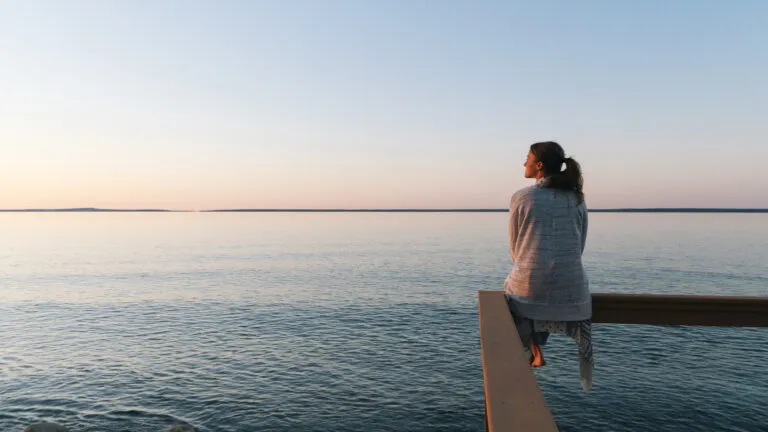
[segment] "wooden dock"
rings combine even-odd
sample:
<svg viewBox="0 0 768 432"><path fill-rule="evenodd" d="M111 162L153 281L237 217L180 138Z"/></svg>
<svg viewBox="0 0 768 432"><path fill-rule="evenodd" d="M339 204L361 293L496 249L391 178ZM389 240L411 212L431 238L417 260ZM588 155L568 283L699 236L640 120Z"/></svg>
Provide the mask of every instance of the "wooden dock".
<svg viewBox="0 0 768 432"><path fill-rule="evenodd" d="M478 298L481 353L485 390L486 430L490 432L557 432L557 427L544 397L535 380L510 314L502 291L479 291ZM593 294L593 322L618 324L768 327L768 298L756 297L689 296L669 295L620 294Z"/></svg>

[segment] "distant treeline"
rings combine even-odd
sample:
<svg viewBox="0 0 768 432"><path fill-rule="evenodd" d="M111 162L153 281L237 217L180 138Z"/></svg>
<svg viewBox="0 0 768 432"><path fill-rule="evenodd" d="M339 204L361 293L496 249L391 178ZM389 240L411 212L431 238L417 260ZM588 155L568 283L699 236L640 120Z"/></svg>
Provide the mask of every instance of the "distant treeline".
<svg viewBox="0 0 768 432"><path fill-rule="evenodd" d="M509 209L215 209L199 211L206 213L224 213L228 212L253 213L375 213L492 213L507 212ZM602 213L768 213L768 209L722 208L623 208L621 209L590 209L589 212ZM39 212L190 212L186 210L149 209L111 209L89 208L73 208L69 209L14 209L0 210L0 212L28 212L32 213Z"/></svg>
<svg viewBox="0 0 768 432"><path fill-rule="evenodd" d="M636 213L768 213L768 209L755 209L733 208L629 208L625 209L590 209L590 212Z"/></svg>
<svg viewBox="0 0 768 432"><path fill-rule="evenodd" d="M0 209L0 212L32 212L30 213L39 212L173 212L173 210L157 209L111 209L89 208L68 208L66 209L6 209L4 210Z"/></svg>
<svg viewBox="0 0 768 432"><path fill-rule="evenodd" d="M508 212L508 209L228 209L226 210L209 210L205 212L381 212L385 213L430 212L465 213ZM625 209L590 209L589 212L596 212L637 213L768 213L768 209L744 209L722 208L627 208Z"/></svg>

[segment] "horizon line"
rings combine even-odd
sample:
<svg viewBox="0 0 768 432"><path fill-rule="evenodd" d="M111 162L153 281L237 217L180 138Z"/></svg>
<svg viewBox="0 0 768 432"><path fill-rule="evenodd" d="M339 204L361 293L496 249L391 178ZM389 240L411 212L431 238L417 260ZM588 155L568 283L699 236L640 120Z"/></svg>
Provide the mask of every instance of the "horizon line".
<svg viewBox="0 0 768 432"><path fill-rule="evenodd" d="M1 213L27 213L88 212L129 212L138 213L142 212L151 213L165 212L170 213L293 213L424 213L475 213L508 212L507 208L436 208L432 209L414 208L368 208L351 209L335 208L305 209L271 208L262 209L252 208L217 209L195 210L181 210L144 208L138 209L85 208L53 208L49 209L43 208L21 209L0 209ZM768 213L768 208L723 208L671 207L651 207L649 208L605 208L591 209L587 211L598 213L602 212L623 213Z"/></svg>

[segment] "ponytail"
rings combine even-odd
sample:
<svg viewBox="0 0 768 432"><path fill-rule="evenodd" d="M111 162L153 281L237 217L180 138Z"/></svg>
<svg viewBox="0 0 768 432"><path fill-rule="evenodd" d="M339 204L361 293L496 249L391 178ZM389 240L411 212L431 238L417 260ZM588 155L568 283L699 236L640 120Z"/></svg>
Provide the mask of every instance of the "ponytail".
<svg viewBox="0 0 768 432"><path fill-rule="evenodd" d="M575 193L580 204L584 201L583 184L583 178L580 165L575 159L569 157L564 160L565 170L554 177L561 177L562 189L571 190Z"/></svg>

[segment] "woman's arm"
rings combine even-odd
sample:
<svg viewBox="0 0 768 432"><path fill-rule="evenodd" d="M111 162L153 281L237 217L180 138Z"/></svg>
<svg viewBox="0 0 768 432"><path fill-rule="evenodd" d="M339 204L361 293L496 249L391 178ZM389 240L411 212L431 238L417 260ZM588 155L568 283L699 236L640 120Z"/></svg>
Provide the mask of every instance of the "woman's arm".
<svg viewBox="0 0 768 432"><path fill-rule="evenodd" d="M509 242L509 248L510 256L513 262L515 261L515 247L517 239L519 233L518 224L519 206L513 196L513 198L510 203L509 214L508 228Z"/></svg>
<svg viewBox="0 0 768 432"><path fill-rule="evenodd" d="M582 221L581 234L581 251L583 255L585 249L588 229L588 211L586 205L582 204L581 209L581 213L582 213L581 217Z"/></svg>

